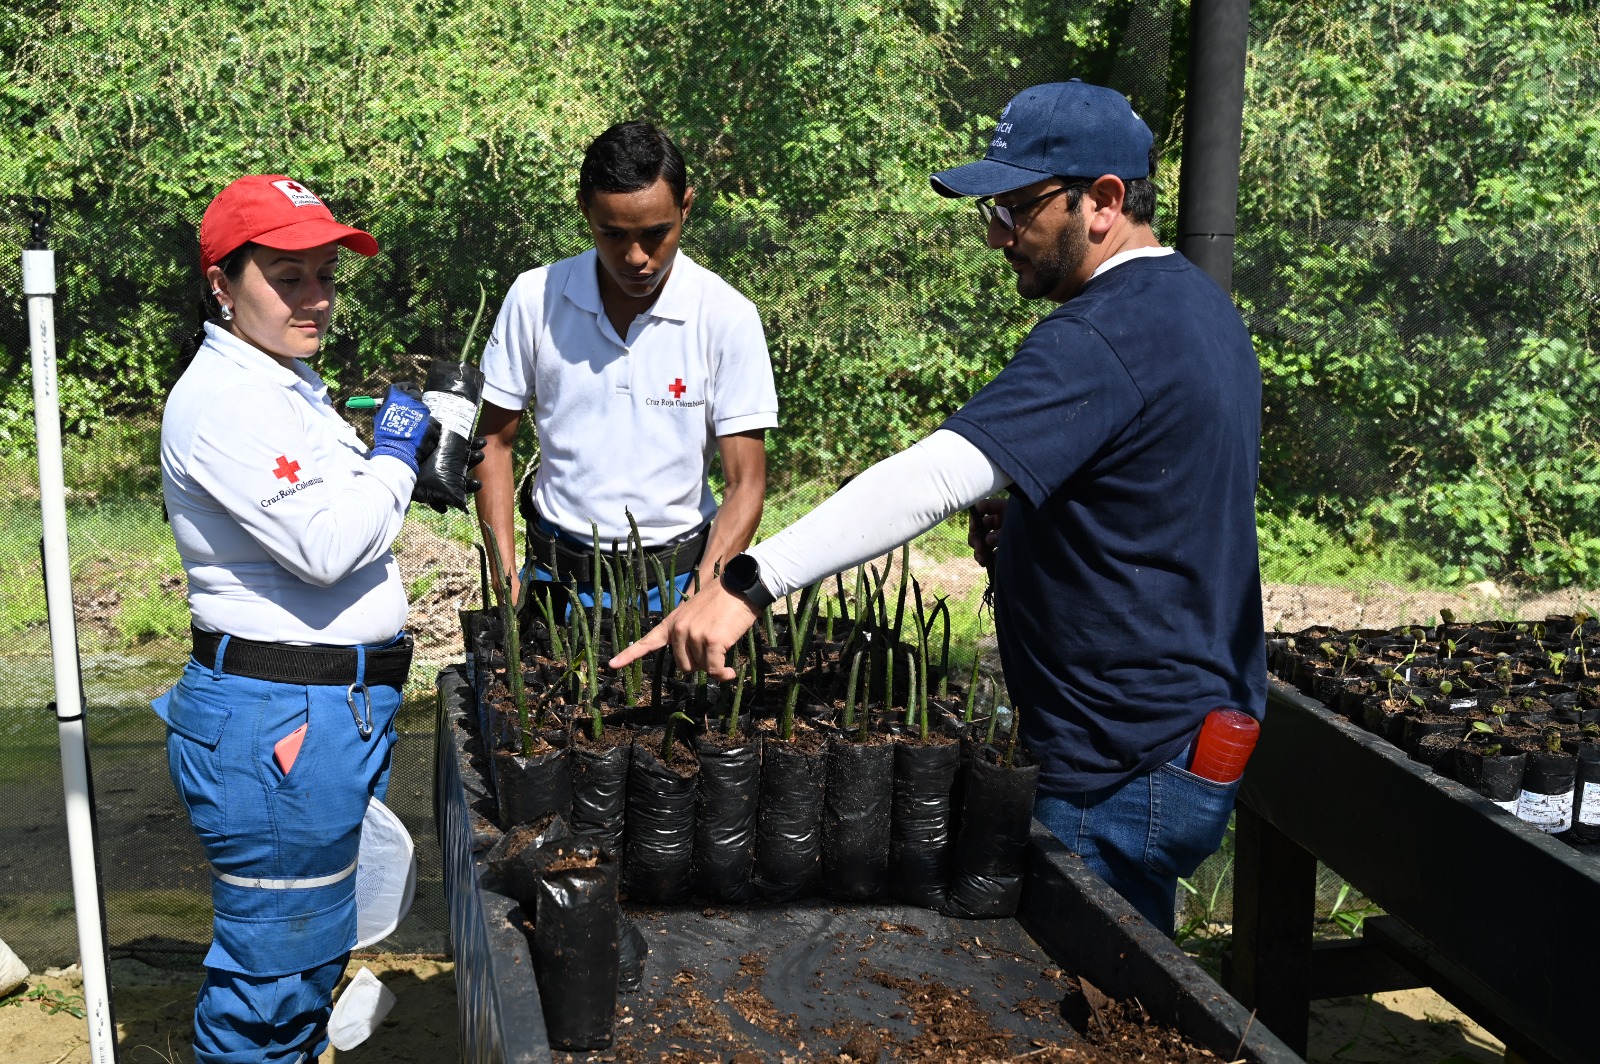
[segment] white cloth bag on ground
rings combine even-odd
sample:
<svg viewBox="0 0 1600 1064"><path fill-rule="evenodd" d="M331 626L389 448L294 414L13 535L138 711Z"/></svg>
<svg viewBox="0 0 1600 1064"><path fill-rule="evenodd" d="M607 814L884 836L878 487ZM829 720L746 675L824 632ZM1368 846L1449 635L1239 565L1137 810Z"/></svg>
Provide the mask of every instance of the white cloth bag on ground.
<svg viewBox="0 0 1600 1064"><path fill-rule="evenodd" d="M392 933L409 909L415 891L416 863L413 842L403 823L386 805L373 798L369 802L364 818L356 873L357 941L354 948L361 949L380 941Z"/></svg>
<svg viewBox="0 0 1600 1064"><path fill-rule="evenodd" d="M4 941L0 939L0 997L4 997L28 980L29 968L24 964Z"/></svg>
<svg viewBox="0 0 1600 1064"><path fill-rule="evenodd" d="M363 966L340 994L329 1019L327 1031L331 1044L340 1052L352 1050L367 1039L388 1015L396 1001L395 995L379 981L367 967Z"/></svg>

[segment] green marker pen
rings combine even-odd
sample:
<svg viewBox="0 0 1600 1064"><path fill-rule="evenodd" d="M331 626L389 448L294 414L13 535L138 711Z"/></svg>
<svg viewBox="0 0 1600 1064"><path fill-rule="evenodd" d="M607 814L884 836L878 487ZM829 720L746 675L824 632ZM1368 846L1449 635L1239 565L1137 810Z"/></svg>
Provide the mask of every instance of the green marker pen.
<svg viewBox="0 0 1600 1064"><path fill-rule="evenodd" d="M345 408L352 410L371 410L376 409L382 405L382 399L368 396L353 396L345 401Z"/></svg>

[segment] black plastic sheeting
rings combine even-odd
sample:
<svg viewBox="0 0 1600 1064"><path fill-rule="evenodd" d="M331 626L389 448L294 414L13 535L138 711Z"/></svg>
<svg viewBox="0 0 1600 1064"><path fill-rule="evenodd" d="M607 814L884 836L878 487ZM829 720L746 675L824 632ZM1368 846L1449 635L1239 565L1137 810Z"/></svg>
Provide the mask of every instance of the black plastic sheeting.
<svg viewBox="0 0 1600 1064"><path fill-rule="evenodd" d="M1009 1045L984 1044L983 1059L1005 1059L1033 1048L1029 1039L1046 1038L1071 1044L1077 1037L1055 1008L1065 993L1058 967L1015 922L966 924L926 909L894 904L842 907L820 898L783 905L762 904L731 909L629 909L653 951L642 995L622 1000L634 1021L618 1025L616 1050L634 1049L646 1060L683 1046L679 1059L727 1060L738 1048L753 1051L765 1060L834 1058L854 1028L887 1029L896 1041L907 1042L926 1031L913 1023L904 991L883 985L877 975L969 991L969 1001L987 1012L994 1027L1013 1035Z"/></svg>

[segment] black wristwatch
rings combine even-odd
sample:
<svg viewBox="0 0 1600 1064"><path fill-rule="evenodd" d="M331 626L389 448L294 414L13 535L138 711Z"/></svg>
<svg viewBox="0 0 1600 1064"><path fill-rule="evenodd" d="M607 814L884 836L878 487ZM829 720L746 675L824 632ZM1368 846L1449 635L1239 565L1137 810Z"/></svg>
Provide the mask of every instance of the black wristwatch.
<svg viewBox="0 0 1600 1064"><path fill-rule="evenodd" d="M761 581L759 564L755 558L746 553L740 553L722 565L720 577L723 587L730 592L743 598L752 609L759 611L772 604L773 598Z"/></svg>

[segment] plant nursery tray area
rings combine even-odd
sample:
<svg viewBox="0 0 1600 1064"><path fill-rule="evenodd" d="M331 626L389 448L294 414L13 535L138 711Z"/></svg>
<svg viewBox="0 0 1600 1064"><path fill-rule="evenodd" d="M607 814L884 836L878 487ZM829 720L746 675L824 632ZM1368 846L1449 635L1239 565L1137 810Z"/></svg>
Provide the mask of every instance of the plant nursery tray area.
<svg viewBox="0 0 1600 1064"><path fill-rule="evenodd" d="M500 834L486 781L463 669L440 673L436 803L455 956L463 1060L475 1063L602 1061L967 1061L1020 1059L1040 1062L1203 1061L1300 1062L1298 1057L1035 823L1031 836L1028 871L1016 918L963 919L895 902L840 903L822 897L779 903L646 906L623 899L622 912L640 932L649 951L639 989L618 994L613 1041L605 1049L567 1053L550 1047L532 962L531 924L516 901L494 891L485 856Z"/></svg>
<svg viewBox="0 0 1600 1064"><path fill-rule="evenodd" d="M620 1018L614 1049L598 1056L622 1060L769 1060L830 1058L844 1053L856 1060L879 1059L880 1054L924 1060L1004 1058L1051 1046L1078 1048L1070 1059L1121 1060L1114 1047L1088 1047L1061 1014L1061 1003L1072 989L1065 974L1013 920L963 921L907 906L835 905L815 899L793 903L724 909L627 910L651 948L642 991L619 999ZM1130 1059L1149 1059L1149 1050L1165 1051L1175 1039L1153 1028L1132 1028L1124 1037L1143 1036ZM588 1059L589 1054L555 1054L555 1061ZM1180 1052L1156 1059L1189 1060Z"/></svg>

